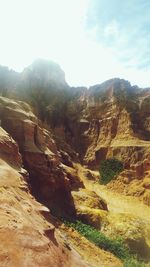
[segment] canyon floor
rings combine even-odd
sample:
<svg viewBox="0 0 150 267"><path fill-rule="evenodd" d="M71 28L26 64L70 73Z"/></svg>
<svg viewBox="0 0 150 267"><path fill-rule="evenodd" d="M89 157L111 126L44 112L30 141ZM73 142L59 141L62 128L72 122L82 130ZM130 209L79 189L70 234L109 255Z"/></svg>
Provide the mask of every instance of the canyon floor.
<svg viewBox="0 0 150 267"><path fill-rule="evenodd" d="M111 229L112 224L117 226L113 234L125 235L129 231L129 236L132 235L132 230L138 234L138 229L140 232L142 227L142 237L146 240L147 248L145 249L140 243L134 246L139 246L138 250L142 250L141 255L147 258L147 265L145 266L150 266L150 206L146 205L136 197L132 196L126 196L120 193L114 192L112 191L104 185L101 185L97 179L99 176L99 172L89 170L86 167L79 164L74 164L77 171L78 175L83 182L86 189L95 192L99 197L104 199L107 204L109 213L110 227ZM91 180L87 178L86 173L90 171L94 177L95 175L95 180ZM118 266L113 264L113 259L107 266ZM105 266L104 262L103 264L99 266ZM103 230L105 231L107 235L107 231ZM105 260L108 258L106 256ZM145 254L146 249L147 251Z"/></svg>
<svg viewBox="0 0 150 267"><path fill-rule="evenodd" d="M149 226L150 228L150 206L146 205L136 197L122 195L121 193L113 192L109 189L107 189L107 186L101 185L95 178L95 181L89 180L85 175L85 171L90 170L85 167L80 165L81 164L76 164L76 167L78 171L78 174L87 189L96 192L97 195L104 198L105 199L108 206L109 211L115 213L123 213L124 215L129 214L138 218L146 222ZM93 171L92 170L93 175L95 172L96 178L99 176L99 172Z"/></svg>

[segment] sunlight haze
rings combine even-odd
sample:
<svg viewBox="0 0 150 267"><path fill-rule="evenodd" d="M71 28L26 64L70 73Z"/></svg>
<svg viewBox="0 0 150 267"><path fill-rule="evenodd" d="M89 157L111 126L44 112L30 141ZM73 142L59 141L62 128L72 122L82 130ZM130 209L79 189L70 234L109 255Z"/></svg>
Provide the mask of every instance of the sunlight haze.
<svg viewBox="0 0 150 267"><path fill-rule="evenodd" d="M149 56L150 52L149 45L150 34L148 29L149 17L148 13L150 5L148 1L133 0L133 1L128 0L122 3L117 0L105 1L101 0L14 0L0 0L0 27L1 37L0 64L5 65L17 71L22 71L25 67L29 65L37 58L44 58L57 62L65 72L67 82L73 86L82 85L89 86L93 84L100 83L115 76L129 80L132 84L136 84L142 87L146 87L150 86L150 71Z"/></svg>

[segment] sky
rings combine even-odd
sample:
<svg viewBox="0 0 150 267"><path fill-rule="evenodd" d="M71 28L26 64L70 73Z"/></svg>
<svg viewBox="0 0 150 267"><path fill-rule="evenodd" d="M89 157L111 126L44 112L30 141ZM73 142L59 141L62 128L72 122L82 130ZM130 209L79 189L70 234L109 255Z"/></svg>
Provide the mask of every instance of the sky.
<svg viewBox="0 0 150 267"><path fill-rule="evenodd" d="M40 58L48 59L57 62L65 72L67 82L72 86L89 86L95 84L101 83L106 80L116 77L127 79L134 85L142 87L150 87L150 4L150 0L128 0L124 1L116 0L12 0L0 0L0 64L5 65L17 71L21 71L27 66L31 64L35 59Z"/></svg>

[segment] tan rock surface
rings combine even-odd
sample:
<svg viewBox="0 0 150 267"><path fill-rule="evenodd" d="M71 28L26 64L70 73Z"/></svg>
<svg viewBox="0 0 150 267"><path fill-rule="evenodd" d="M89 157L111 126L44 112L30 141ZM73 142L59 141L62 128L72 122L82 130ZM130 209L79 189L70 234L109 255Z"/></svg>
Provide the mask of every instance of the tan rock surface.
<svg viewBox="0 0 150 267"><path fill-rule="evenodd" d="M119 267L123 266L122 262L109 252L104 250L100 249L90 242L85 238L79 234L79 233L74 230L69 228L69 229L63 225L62 226L60 230L63 234L64 233L68 241L75 247L78 252L83 258L84 260L88 261L91 265L93 267Z"/></svg>
<svg viewBox="0 0 150 267"><path fill-rule="evenodd" d="M121 79L111 79L100 85L96 85L91 87L86 91L74 98L74 102L68 103L70 115L69 127L71 128L72 136L72 140L70 141L76 150L80 153L81 161L91 169L98 170L101 160L109 158L116 158L122 161L126 171L120 175L117 180L110 183L109 188L125 194L137 196L138 198L143 199L145 203L149 204L149 192L148 188L143 187L142 180L147 177L147 172L150 171L150 130L149 126L150 110L150 89L141 89L137 87L131 86L129 82ZM78 105L79 114L74 108ZM141 182L136 181L141 179Z"/></svg>
<svg viewBox="0 0 150 267"><path fill-rule="evenodd" d="M79 266L86 267L91 266L83 262L83 261L77 252L73 249L68 249L64 241L58 232L54 227L43 215L48 216L50 222L51 220L51 216L48 209L40 204L30 195L27 183L19 172L19 166L21 168L21 157L18 151L17 143L0 127L0 209L0 265L2 267L6 266L11 267L36 267L40 266L45 267L70 267L70 266L74 267ZM11 152L11 157L6 157L8 152ZM15 158L15 162L11 160ZM15 165L15 167L11 167L11 165Z"/></svg>
<svg viewBox="0 0 150 267"><path fill-rule="evenodd" d="M129 168L131 165L136 164L140 161L149 160L150 150L150 134L148 124L150 113L149 103L150 95L150 90L145 91L130 85L130 83L121 79L111 79L100 85L93 86L83 93L82 98L80 95L74 98L74 102L68 104L72 111L70 117L70 126L72 134L72 142L75 148L79 152L84 163L88 165L91 168L98 168L100 161L109 157L115 157L123 161L125 167ZM78 102L78 109L80 113L73 109L77 104Z"/></svg>
<svg viewBox="0 0 150 267"><path fill-rule="evenodd" d="M138 197L139 200L143 200L145 204L150 205L150 200L149 202L150 196L150 172L147 167L146 171L144 171L143 163L135 166L132 166L132 169L123 171L117 178L116 180L110 182L107 186L108 189L110 189L115 192L119 192L125 194L125 195L134 196Z"/></svg>
<svg viewBox="0 0 150 267"><path fill-rule="evenodd" d="M93 191L90 191L86 189L81 189L77 191L72 191L72 195L74 202L75 207L77 215L77 218L87 224L89 224L95 227L96 228L100 229L102 224L105 219L107 215L107 205L105 201Z"/></svg>
<svg viewBox="0 0 150 267"><path fill-rule="evenodd" d="M51 135L49 131L39 126L38 120L33 113L29 105L23 102L19 101L14 101L6 98L0 97L0 111L1 109L0 117L2 126L6 129L17 142L23 157L23 162L25 167L29 173L32 190L37 199L41 201L49 207L53 209L59 213L68 213L72 214L75 212L73 203L70 191L70 183L66 173L61 164L56 145L54 140Z"/></svg>

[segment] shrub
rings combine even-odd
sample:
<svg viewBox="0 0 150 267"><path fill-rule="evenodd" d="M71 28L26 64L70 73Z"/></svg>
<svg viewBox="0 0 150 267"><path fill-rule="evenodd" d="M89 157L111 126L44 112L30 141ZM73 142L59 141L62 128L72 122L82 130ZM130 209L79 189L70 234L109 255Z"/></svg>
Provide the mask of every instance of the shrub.
<svg viewBox="0 0 150 267"><path fill-rule="evenodd" d="M101 184L106 184L108 183L113 179L123 170L123 166L122 162L114 158L110 159L108 159L101 161L100 166L100 167L99 171L101 176L101 181L100 179Z"/></svg>
<svg viewBox="0 0 150 267"><path fill-rule="evenodd" d="M63 220L64 223L68 226L73 228L90 241L100 248L109 251L119 258L123 261L123 267L145 267L147 266L143 263L145 262L138 261L136 257L135 256L130 254L129 248L125 245L123 239L119 238L112 239L112 238L107 237L102 233L91 226L85 224L80 221L76 220L76 221Z"/></svg>
<svg viewBox="0 0 150 267"><path fill-rule="evenodd" d="M125 259L128 258L129 254L129 251L125 244L123 243L122 239L119 238L113 239L107 237L102 233L91 226L85 224L80 221L71 222L67 221L65 221L65 224L69 226L70 226L76 230L82 235L97 246L105 250L107 250L111 252L115 255L121 259Z"/></svg>

